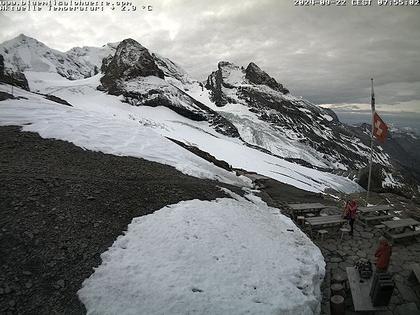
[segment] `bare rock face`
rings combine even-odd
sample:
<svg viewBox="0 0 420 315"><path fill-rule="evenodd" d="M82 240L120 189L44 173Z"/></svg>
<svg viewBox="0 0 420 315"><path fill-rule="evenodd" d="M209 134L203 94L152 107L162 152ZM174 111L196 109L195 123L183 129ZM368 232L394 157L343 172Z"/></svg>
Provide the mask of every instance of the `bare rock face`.
<svg viewBox="0 0 420 315"><path fill-rule="evenodd" d="M0 78L2 78L4 74L4 58L0 53Z"/></svg>
<svg viewBox="0 0 420 315"><path fill-rule="evenodd" d="M29 91L29 87L28 82L24 74L20 72L12 72L7 71L4 73L3 82L16 86L21 87L21 88L26 90Z"/></svg>
<svg viewBox="0 0 420 315"><path fill-rule="evenodd" d="M139 77L155 76L164 79L164 73L156 64L154 59L147 49L133 39L125 39L119 44L113 57L104 59L101 70L106 74L101 79L102 85L112 94L122 94L121 81L127 81Z"/></svg>
<svg viewBox="0 0 420 315"><path fill-rule="evenodd" d="M101 79L102 86L97 88L114 95L122 95L126 103L135 106L148 106L153 107L164 106L189 119L197 121L206 121L219 133L233 137L239 137L239 133L234 125L219 114L198 101L186 93L188 85L193 83L182 69L170 60L149 52L147 49L133 39L125 39L117 47L114 55L103 59L101 70L105 75Z"/></svg>
<svg viewBox="0 0 420 315"><path fill-rule="evenodd" d="M226 105L228 103L237 103L236 99L230 97L225 93L223 93L223 89L232 89L240 87L240 85L265 86L283 94L289 93L289 90L285 88L273 78L259 68L255 63L251 62L245 69L227 61L220 61L218 64L218 69L209 75L205 87L211 91L212 99L218 107Z"/></svg>
<svg viewBox="0 0 420 315"><path fill-rule="evenodd" d="M9 70L11 69L5 69L4 63L4 59L2 55L0 55L0 82L3 82L11 85L16 86L29 91L29 87L28 82L24 74L20 72Z"/></svg>
<svg viewBox="0 0 420 315"><path fill-rule="evenodd" d="M267 73L261 70L255 63L251 62L248 66L245 71L246 75L245 77L252 83L262 85L266 85L274 90L278 91L285 94L290 92L289 91L289 90L283 87L283 85L277 82L274 78L270 77Z"/></svg>

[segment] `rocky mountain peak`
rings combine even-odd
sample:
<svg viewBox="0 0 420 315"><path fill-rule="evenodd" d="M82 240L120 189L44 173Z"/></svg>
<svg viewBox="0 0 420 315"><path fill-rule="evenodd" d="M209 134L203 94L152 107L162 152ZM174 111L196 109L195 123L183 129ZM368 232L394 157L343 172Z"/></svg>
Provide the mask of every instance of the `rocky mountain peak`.
<svg viewBox="0 0 420 315"><path fill-rule="evenodd" d="M104 76L101 78L101 82L108 91L113 94L120 94L120 89L118 86L118 81L127 81L139 77L155 76L162 79L164 78L164 73L155 62L155 60L148 50L138 42L130 38L122 41L118 46L114 55L111 57L104 59L101 70L104 72Z"/></svg>
<svg viewBox="0 0 420 315"><path fill-rule="evenodd" d="M252 83L262 85L266 85L275 90L285 94L290 92L285 88L284 88L282 84L278 83L275 79L270 76L265 72L258 67L255 63L251 62L247 67L245 71L246 75L245 77Z"/></svg>
<svg viewBox="0 0 420 315"><path fill-rule="evenodd" d="M239 67L232 63L228 61L220 61L218 64L218 69L220 70L226 67L239 68Z"/></svg>
<svg viewBox="0 0 420 315"><path fill-rule="evenodd" d="M130 38L122 40L117 47L116 54L119 55L126 55L130 57L134 58L139 55L135 53L137 52L142 51L147 51L147 49L139 43L136 41ZM133 59L134 62L138 60L134 59Z"/></svg>
<svg viewBox="0 0 420 315"><path fill-rule="evenodd" d="M37 40L22 33L18 35L15 39L15 41L26 42L38 42Z"/></svg>
<svg viewBox="0 0 420 315"><path fill-rule="evenodd" d="M34 38L27 36L23 33L10 40L5 42L9 48L27 47L33 49L49 49L45 44L41 42Z"/></svg>

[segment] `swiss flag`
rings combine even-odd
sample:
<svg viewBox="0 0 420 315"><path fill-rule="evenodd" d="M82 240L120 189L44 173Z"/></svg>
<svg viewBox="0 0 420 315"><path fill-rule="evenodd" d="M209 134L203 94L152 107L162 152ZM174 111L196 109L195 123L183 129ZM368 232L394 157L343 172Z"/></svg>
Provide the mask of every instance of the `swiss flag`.
<svg viewBox="0 0 420 315"><path fill-rule="evenodd" d="M376 112L374 114L374 119L373 123L374 123L373 135L374 135L376 139L382 143L384 143L386 139L388 130L388 127Z"/></svg>

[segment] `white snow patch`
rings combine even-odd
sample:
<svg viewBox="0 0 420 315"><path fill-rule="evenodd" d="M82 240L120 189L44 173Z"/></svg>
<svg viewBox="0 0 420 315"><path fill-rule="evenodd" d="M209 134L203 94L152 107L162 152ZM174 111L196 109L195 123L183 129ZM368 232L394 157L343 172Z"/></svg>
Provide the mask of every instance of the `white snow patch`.
<svg viewBox="0 0 420 315"><path fill-rule="evenodd" d="M322 117L328 121L332 121L333 119L330 115L326 114L321 114Z"/></svg>
<svg viewBox="0 0 420 315"><path fill-rule="evenodd" d="M165 207L153 214L133 219L126 233L118 238L109 250L102 255L102 263L84 283L78 294L87 309L88 314L288 314L318 314L320 309L320 287L325 271L325 265L321 252L291 220L275 211L254 197L251 202L235 195L235 199L223 198L211 202L198 200L186 201Z"/></svg>

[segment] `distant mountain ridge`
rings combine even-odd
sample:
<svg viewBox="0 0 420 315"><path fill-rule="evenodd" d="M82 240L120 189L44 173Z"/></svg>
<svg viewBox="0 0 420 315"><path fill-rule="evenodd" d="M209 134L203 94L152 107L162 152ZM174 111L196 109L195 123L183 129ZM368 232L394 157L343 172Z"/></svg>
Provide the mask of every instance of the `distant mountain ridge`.
<svg viewBox="0 0 420 315"><path fill-rule="evenodd" d="M216 70L210 74L205 82L194 81L184 70L169 59L152 52L133 39L126 39L118 43L108 44L101 47L75 47L64 53L50 48L34 39L21 34L18 37L0 44L0 55L4 60L4 70L18 74L32 71L56 73L69 80L78 80L91 77L101 72L99 90L118 96L124 102L134 106L165 107L190 120L206 122L221 135L238 139L249 146L278 157L310 167L356 179L362 175L360 171L366 168L370 152L369 133L362 129L355 129L341 123L332 110L324 109L306 100L293 96L288 89L252 62L245 68L226 61L219 62ZM389 189L409 194L413 189L408 172L400 172L405 167L379 146L374 145L374 160L382 166L384 177L383 186L376 189Z"/></svg>
<svg viewBox="0 0 420 315"><path fill-rule="evenodd" d="M68 79L73 80L86 78L98 73L102 59L113 53L118 43L112 43L104 45L100 48L96 47L75 47L66 52L62 52L52 49L33 38L21 34L15 38L5 42L0 45L0 55L3 55L5 67L16 72L32 71L43 72L55 72Z"/></svg>

